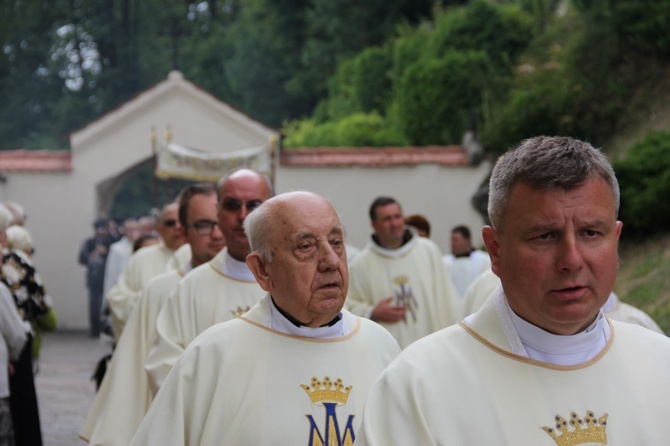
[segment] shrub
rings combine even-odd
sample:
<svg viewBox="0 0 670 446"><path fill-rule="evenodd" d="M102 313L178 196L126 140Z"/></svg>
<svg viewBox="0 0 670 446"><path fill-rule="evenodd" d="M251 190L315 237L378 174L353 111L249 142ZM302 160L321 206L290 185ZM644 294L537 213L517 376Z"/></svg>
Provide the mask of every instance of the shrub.
<svg viewBox="0 0 670 446"><path fill-rule="evenodd" d="M466 128L469 116L481 104L481 92L482 80L488 69L488 59L483 52L460 52L452 51L439 58L428 58L417 61L407 69L396 90L396 94L398 118L402 124L404 134L411 143L420 145L435 144L451 144L460 142L462 135Z"/></svg>
<svg viewBox="0 0 670 446"><path fill-rule="evenodd" d="M377 147L384 146L398 146L407 145L405 138L394 128L388 125L387 121L377 113L366 114L362 113L356 113L339 120L318 124L311 120L294 121L286 123L283 130L286 136L283 142L284 148L317 147L346 147L369 146Z"/></svg>
<svg viewBox="0 0 670 446"><path fill-rule="evenodd" d="M670 133L652 132L644 140L629 149L629 154L624 160L614 163L614 168L620 183L621 193L621 199L620 220L624 222L626 235L643 236L667 230L667 223L670 219L670 202L668 198L670 194Z"/></svg>

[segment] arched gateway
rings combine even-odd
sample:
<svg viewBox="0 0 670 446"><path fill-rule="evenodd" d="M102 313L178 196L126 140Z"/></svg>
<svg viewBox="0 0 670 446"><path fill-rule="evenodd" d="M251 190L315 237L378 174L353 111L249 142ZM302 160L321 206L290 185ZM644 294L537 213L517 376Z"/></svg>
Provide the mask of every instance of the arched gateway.
<svg viewBox="0 0 670 446"><path fill-rule="evenodd" d="M69 152L21 151L0 152L0 201L16 201L24 206L28 214L27 226L33 235L37 249L34 259L54 302L61 329L83 329L87 327L87 295L84 282L85 270L76 262L81 242L92 234L91 223L111 207L111 199L122 180L152 156L151 129L162 132L169 126L178 145L215 153L224 153L265 146L279 133L254 121L185 80L180 72L171 72L166 80L71 135ZM330 199L338 211L346 231L348 244L361 248L367 243L370 231L367 208L377 195L391 195L399 200L406 214L421 213L428 217L434 229L432 237L446 254L449 250L449 231L458 224L467 224L473 231L473 243L481 245L482 218L470 201L491 170L488 162L474 164L462 146L444 147L347 148L287 150L281 154L276 171L275 183L277 192L301 189L316 192Z"/></svg>

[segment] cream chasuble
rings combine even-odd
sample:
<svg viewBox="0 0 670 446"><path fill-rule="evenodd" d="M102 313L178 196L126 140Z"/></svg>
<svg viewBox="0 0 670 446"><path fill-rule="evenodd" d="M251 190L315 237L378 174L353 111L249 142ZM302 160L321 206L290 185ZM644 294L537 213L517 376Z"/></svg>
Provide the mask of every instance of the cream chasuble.
<svg viewBox="0 0 670 446"><path fill-rule="evenodd" d="M371 241L357 256L350 268L350 281L349 290L345 305L352 313L365 317L369 317L374 307L384 298L395 296L395 303L408 306L405 320L395 323L381 323L395 338L403 348L420 338L454 323L455 319L454 306L458 300L457 292L450 278L436 243L413 234L413 238L400 248L392 250L383 248Z"/></svg>
<svg viewBox="0 0 670 446"><path fill-rule="evenodd" d="M179 359L160 391L132 441L131 445L187 445L192 446L235 445L352 446L360 420L360 415L369 388L383 369L399 353L399 347L387 331L371 321L357 317L343 309L339 323L347 325L347 335L330 339L315 339L286 334L270 328L272 319L270 297L266 296L242 317L211 328L196 339Z"/></svg>
<svg viewBox="0 0 670 446"><path fill-rule="evenodd" d="M475 250L467 256L456 257L452 254L445 255L443 258L458 293L460 301L464 298L470 285L474 282L479 275L485 271L490 269L491 264L489 255L483 251Z"/></svg>
<svg viewBox="0 0 670 446"><path fill-rule="evenodd" d="M170 297L158 317L156 329L158 334L157 339L150 351L145 365L154 394L158 391L168 373L180 355L193 339L212 325L230 320L244 313L257 302L265 293L255 280L245 263L234 260L227 253L225 248L209 262L194 269L179 283L176 293Z"/></svg>
<svg viewBox="0 0 670 446"><path fill-rule="evenodd" d="M509 325L503 326L493 296L466 322L443 330L416 343L402 353L381 376L369 395L358 445L531 445L535 446L602 445L670 445L665 423L670 406L670 339L641 327L612 321L609 341L592 360L572 366L559 366L531 359L515 353L520 347L510 345Z"/></svg>
<svg viewBox="0 0 670 446"><path fill-rule="evenodd" d="M161 243L137 250L129 259L128 263L115 284L106 296L112 319L112 326L114 333L115 341L118 341L124 326L131 312L141 295L142 291L152 278L168 270L167 266L174 253Z"/></svg>
<svg viewBox="0 0 670 446"><path fill-rule="evenodd" d="M130 316L114 352L106 373L80 435L81 438L93 445L108 446L116 445L126 446L130 441L151 403L152 395L144 365L150 348L156 339L156 320L159 312L169 296L175 292L178 282L190 268L190 264L180 269L161 274L150 281Z"/></svg>
<svg viewBox="0 0 670 446"><path fill-rule="evenodd" d="M639 325L661 334L665 334L655 321L645 312L631 305L621 302L614 292L610 297L604 306L603 311L606 316L614 320Z"/></svg>

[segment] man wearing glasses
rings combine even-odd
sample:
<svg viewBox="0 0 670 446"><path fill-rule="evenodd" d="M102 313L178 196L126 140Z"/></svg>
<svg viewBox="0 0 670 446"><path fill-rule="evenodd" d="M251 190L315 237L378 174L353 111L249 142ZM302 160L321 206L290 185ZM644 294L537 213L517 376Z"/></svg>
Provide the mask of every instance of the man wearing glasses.
<svg viewBox="0 0 670 446"><path fill-rule="evenodd" d="M184 242L183 236L178 219L178 203L173 202L165 205L161 213L157 227L161 240L159 244L144 248L131 255L124 270L113 287L107 294L106 298L112 317L112 325L115 341L118 341L125 324L131 312L141 295L142 291L152 278L166 271L169 263L175 252Z"/></svg>
<svg viewBox="0 0 670 446"><path fill-rule="evenodd" d="M149 350L156 338L156 321L158 313L169 296L175 292L178 282L192 269L211 260L225 245L225 239L217 224L217 202L215 185L207 183L199 183L187 187L179 194L179 230L189 246L189 260L177 268L159 275L152 279L145 288L139 301L128 320L88 417L80 435L91 444L118 445L127 445L147 410L152 399L149 383L144 367Z"/></svg>
<svg viewBox="0 0 670 446"><path fill-rule="evenodd" d="M210 326L233 319L245 312L257 302L264 294L245 262L246 257L250 251L249 242L244 230L243 224L247 216L263 202L273 195L273 189L267 177L250 169L239 169L221 179L217 185L218 197L218 225L226 241L226 247L210 261L194 270L179 283L176 294L171 296L158 316L157 325L158 338L147 358L146 368L153 391L157 392L179 356L194 338Z"/></svg>

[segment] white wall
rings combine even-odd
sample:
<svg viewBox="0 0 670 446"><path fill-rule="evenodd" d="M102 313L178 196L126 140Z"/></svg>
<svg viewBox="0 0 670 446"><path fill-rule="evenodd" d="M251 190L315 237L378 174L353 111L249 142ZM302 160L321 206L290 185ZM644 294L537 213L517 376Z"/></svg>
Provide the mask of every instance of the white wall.
<svg viewBox="0 0 670 446"><path fill-rule="evenodd" d="M481 232L483 220L471 204L471 198L490 170L490 164L485 162L476 167L445 167L437 165L425 165L397 167L341 167L323 168L279 167L276 185L278 193L296 190L308 190L322 195L331 200L338 212L347 233L347 242L360 248L367 244L371 231L368 210L372 200L381 195L391 196L400 202L405 215L421 212L431 223L431 237L446 254L450 251L449 240L451 228L462 223L469 226L473 234L473 241L477 247L482 245Z"/></svg>

